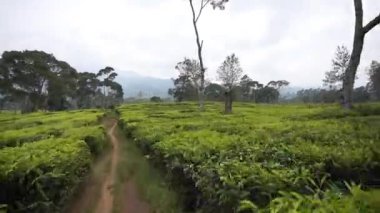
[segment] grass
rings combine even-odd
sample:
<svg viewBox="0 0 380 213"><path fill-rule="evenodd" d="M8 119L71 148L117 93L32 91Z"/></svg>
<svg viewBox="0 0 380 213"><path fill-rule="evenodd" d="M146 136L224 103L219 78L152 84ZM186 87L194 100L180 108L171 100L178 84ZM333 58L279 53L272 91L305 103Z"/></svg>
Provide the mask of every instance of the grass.
<svg viewBox="0 0 380 213"><path fill-rule="evenodd" d="M181 212L178 199L181 197L170 188L164 179L162 172L152 166L147 159L136 146L136 145L132 143L130 138L126 138L124 133L117 127L117 138L122 142L120 145L120 161L118 165L118 173L115 187L115 193L116 197L114 207L114 212L120 212L122 205L122 195L125 182L132 181L137 187L142 199L148 203L154 212L169 213L174 213Z"/></svg>

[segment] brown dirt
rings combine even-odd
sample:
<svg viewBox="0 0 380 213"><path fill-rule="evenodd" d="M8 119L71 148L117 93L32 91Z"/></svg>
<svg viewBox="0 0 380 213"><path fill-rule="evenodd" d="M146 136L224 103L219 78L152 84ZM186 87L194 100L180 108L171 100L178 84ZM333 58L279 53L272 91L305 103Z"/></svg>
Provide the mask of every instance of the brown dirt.
<svg viewBox="0 0 380 213"><path fill-rule="evenodd" d="M120 152L119 147L120 142L115 133L115 129L117 128L117 120L108 120L105 124L106 128L108 129L107 134L113 147L111 151L107 153L95 163L92 174L89 178L80 188L80 195L74 200L70 206L65 212L70 213L82 213L86 212L105 213L112 213L113 211L114 198L113 189L117 173L116 172L119 160L119 156ZM148 204L140 199L138 191L133 181L128 180L123 184L123 188L121 197L123 202L122 205L122 213L147 213L151 212Z"/></svg>
<svg viewBox="0 0 380 213"><path fill-rule="evenodd" d="M80 185L76 195L64 212L69 213L85 213L90 212L95 209L94 203L95 205L99 198L101 191L100 185L104 182L106 174L108 173L107 169L108 171L111 156L109 152L107 152L96 161L93 165L91 171L91 175Z"/></svg>
<svg viewBox="0 0 380 213"><path fill-rule="evenodd" d="M139 198L139 194L135 184L131 181L127 181L124 186L123 199L122 213L147 213L151 212L148 204L140 199Z"/></svg>
<svg viewBox="0 0 380 213"><path fill-rule="evenodd" d="M107 133L110 139L113 148L111 154L111 161L110 170L103 183L102 187L101 196L96 209L94 213L112 213L113 205L114 201L114 197L112 192L114 184L116 174L116 170L118 161L119 149L119 142L116 138L114 132L114 131L117 126L117 122L113 120L113 124L111 128L112 129L109 129Z"/></svg>

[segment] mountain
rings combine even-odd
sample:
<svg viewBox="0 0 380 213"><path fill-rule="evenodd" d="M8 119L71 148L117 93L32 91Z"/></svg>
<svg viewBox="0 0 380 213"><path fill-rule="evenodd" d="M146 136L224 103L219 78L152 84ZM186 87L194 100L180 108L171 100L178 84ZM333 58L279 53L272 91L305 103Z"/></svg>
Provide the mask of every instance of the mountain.
<svg viewBox="0 0 380 213"><path fill-rule="evenodd" d="M115 81L122 85L124 93L124 97L138 97L139 93L143 96L140 98L149 98L153 96L158 96L163 98L168 97L168 89L173 87L173 83L171 79L164 79L146 76L141 75L137 73L130 71L125 71L123 72L118 72L118 75Z"/></svg>
<svg viewBox="0 0 380 213"><path fill-rule="evenodd" d="M149 98L153 96L158 96L162 98L169 97L168 93L168 89L174 87L171 79L164 79L141 75L135 72L129 71L121 71L115 80L122 85L124 92L124 97L139 97L139 93L142 94L142 98ZM300 87L295 87L289 86L291 87L285 87L280 90L280 96L284 99L290 99L296 96L296 92L304 88Z"/></svg>

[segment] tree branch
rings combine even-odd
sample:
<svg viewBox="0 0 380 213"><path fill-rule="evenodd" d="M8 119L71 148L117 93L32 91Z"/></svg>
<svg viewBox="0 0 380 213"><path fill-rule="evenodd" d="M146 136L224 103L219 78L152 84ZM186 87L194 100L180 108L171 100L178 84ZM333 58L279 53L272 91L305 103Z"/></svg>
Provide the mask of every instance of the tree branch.
<svg viewBox="0 0 380 213"><path fill-rule="evenodd" d="M195 18L196 23L199 19L203 10L211 1L212 0L205 0L207 1L203 0L201 2L201 6L198 14L196 20Z"/></svg>
<svg viewBox="0 0 380 213"><path fill-rule="evenodd" d="M196 17L194 8L193 3L193 1L191 0L189 0L190 5L192 10L193 20L194 23L196 23Z"/></svg>
<svg viewBox="0 0 380 213"><path fill-rule="evenodd" d="M380 24L380 14L372 20L363 28L364 34L365 34L375 27L376 25Z"/></svg>
<svg viewBox="0 0 380 213"><path fill-rule="evenodd" d="M363 15L362 0L354 0L355 14L355 29L361 31L363 24Z"/></svg>

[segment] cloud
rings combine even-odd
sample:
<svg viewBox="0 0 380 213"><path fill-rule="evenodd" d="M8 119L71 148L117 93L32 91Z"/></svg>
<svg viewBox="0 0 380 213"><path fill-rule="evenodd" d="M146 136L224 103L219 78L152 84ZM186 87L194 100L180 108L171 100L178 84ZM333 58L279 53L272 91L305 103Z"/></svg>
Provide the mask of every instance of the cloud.
<svg viewBox="0 0 380 213"><path fill-rule="evenodd" d="M184 57L196 57L195 37L191 20L191 13L187 0L65 0L14 0L0 3L0 51L11 50L37 49L52 53L59 59L67 61L80 71L96 71L105 66L112 66L119 70L133 70L141 74L165 78L175 77L176 73L174 69L175 64ZM218 67L227 55L235 53L239 56L244 70L255 79L264 82L285 78L295 86L320 86L324 73L330 68L336 45L345 44L350 48L352 42L354 17L352 1L328 0L311 1L307 0L291 1L267 0L234 0L229 3L225 11L206 9L200 20L200 33L204 43L205 64L208 68L208 77L213 80ZM359 72L358 86L366 82L365 68L373 60L380 60L380 26L367 34L363 57ZM380 12L380 1L364 0L365 22Z"/></svg>

